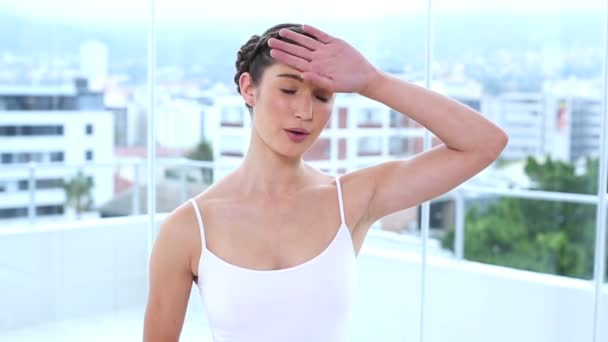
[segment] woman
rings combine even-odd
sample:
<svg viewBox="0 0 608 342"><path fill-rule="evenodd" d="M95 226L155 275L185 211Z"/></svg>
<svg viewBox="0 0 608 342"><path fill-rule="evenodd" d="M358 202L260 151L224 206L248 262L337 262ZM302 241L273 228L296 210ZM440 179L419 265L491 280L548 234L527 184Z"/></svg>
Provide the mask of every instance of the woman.
<svg viewBox="0 0 608 342"><path fill-rule="evenodd" d="M506 145L508 138L502 130L473 110L438 94L386 74L369 63L359 52L344 41L308 25L283 24L271 28L261 36L253 36L238 53L235 83L252 115L251 143L246 156L238 168L205 191L173 211L162 224L151 258L149 299L145 318L144 341L178 341L192 284L196 280L207 310L215 342L321 341L348 341L356 258L370 226L384 216L416 205L446 192L475 175L494 161ZM302 162L302 155L317 139L331 116L334 95L339 92L354 92L380 102L410 117L429 129L445 143L410 159L383 163L334 178Z"/></svg>

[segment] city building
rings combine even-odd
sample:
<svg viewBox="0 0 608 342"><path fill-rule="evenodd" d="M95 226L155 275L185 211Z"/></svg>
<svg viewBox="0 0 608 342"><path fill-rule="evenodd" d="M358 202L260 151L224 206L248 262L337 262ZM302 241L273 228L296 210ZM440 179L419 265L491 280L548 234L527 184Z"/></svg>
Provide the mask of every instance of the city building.
<svg viewBox="0 0 608 342"><path fill-rule="evenodd" d="M86 80L80 79L73 84L57 86L0 86L0 161L2 168L0 175L0 216L1 220L62 216L70 211L66 207L66 194L62 186L80 170L93 182L92 195L93 205L104 202L113 195L112 166L99 165L113 162L113 139L114 123L112 113L104 110L102 93L90 91ZM89 166L85 164L97 164Z"/></svg>
<svg viewBox="0 0 608 342"><path fill-rule="evenodd" d="M547 151L547 146L545 146L544 130L545 120L545 99L542 93L538 92L510 92L502 94L491 100L493 102L490 108L491 112L495 115L497 124L505 130L509 137L509 142L499 159L511 161L522 160L529 156L543 156Z"/></svg>
<svg viewBox="0 0 608 342"><path fill-rule="evenodd" d="M600 139L602 108L602 84L598 81L570 79L553 82L549 82L544 85L544 91L546 98L545 145L555 159L576 163L580 162L586 157L598 157L601 143Z"/></svg>

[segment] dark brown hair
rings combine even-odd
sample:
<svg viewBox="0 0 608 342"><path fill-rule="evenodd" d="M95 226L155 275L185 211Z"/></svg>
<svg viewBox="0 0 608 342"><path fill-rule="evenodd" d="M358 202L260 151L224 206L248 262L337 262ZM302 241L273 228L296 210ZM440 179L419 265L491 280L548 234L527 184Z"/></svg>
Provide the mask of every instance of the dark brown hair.
<svg viewBox="0 0 608 342"><path fill-rule="evenodd" d="M285 28L302 34L315 39L315 37L303 31L301 24L285 23L276 25L266 30L261 36L257 35L253 35L245 44L243 44L237 54L236 65L236 73L234 77L234 82L236 83L237 91L240 95L239 79L242 73L249 72L251 76L253 84L257 85L261 79L264 71L268 67L277 62L270 54L270 48L267 43L270 38L276 38L294 44L298 44L293 41L279 36L280 29ZM246 105L251 113L252 109L247 103Z"/></svg>

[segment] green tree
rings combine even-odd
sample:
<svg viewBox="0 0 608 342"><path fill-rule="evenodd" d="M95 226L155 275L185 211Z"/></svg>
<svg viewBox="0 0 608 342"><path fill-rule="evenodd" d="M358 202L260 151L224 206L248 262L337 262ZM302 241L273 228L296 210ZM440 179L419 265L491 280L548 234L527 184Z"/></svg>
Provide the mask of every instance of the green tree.
<svg viewBox="0 0 608 342"><path fill-rule="evenodd" d="M476 261L546 273L589 279L593 276L596 205L513 198L501 198L492 202L483 209L477 204L468 209L465 219L465 258ZM531 158L527 158L525 169L526 173L534 183L537 190L588 194L595 194L597 190L599 159L587 158L586 163L586 173L576 174L574 165L549 158L542 164ZM445 248L452 248L454 240L454 231L450 230L444 237L442 243Z"/></svg>
<svg viewBox="0 0 608 342"><path fill-rule="evenodd" d="M195 148L187 157L190 159L204 161L213 161L213 150L211 144L206 140L202 140ZM213 169L207 168L202 168L201 171L203 182L210 185L213 181Z"/></svg>
<svg viewBox="0 0 608 342"><path fill-rule="evenodd" d="M93 179L84 175L81 170L72 178L62 185L66 195L66 201L65 205L69 207L73 207L75 211L77 219L80 219L81 213L87 210L90 210L93 204L93 200L91 192L94 185Z"/></svg>

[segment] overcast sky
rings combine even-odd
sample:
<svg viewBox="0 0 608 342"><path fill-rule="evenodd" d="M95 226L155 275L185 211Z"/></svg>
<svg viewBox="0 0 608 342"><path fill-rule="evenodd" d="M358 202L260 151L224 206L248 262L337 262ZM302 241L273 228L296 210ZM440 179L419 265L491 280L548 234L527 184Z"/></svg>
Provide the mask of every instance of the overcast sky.
<svg viewBox="0 0 608 342"><path fill-rule="evenodd" d="M238 19L278 19L285 21L311 22L333 18L347 17L352 18L392 16L423 15L426 8L426 0L369 0L365 1L353 0L241 0L237 1L225 0L214 1L194 0L157 0L157 16L162 20L172 23L206 21L224 18ZM146 22L150 0L23 0L0 0L0 11L36 19L42 18L80 24L85 23L108 23L109 21L124 24ZM501 1L491 0L433 0L433 4L437 11L453 13L472 13L485 10L515 10L541 12L549 10L590 9L605 10L605 0L505 0Z"/></svg>

